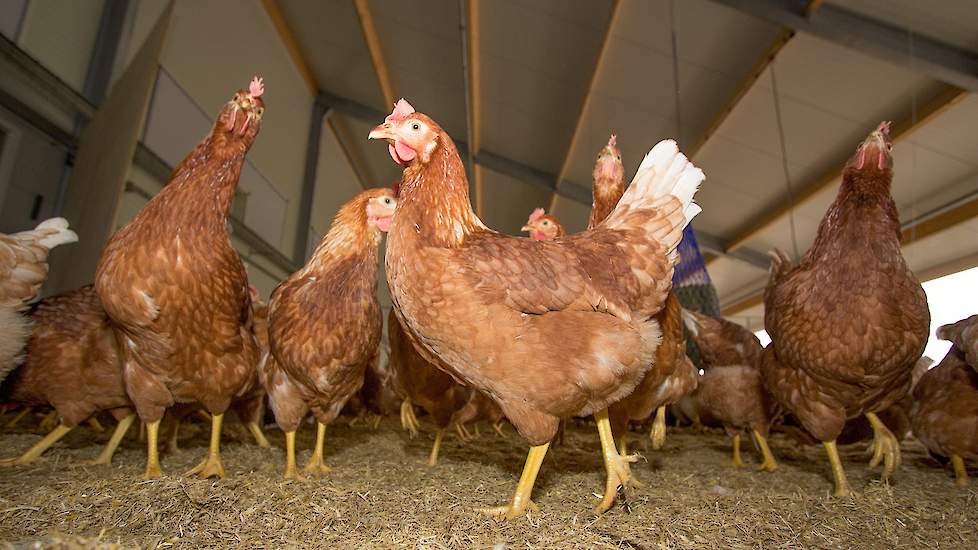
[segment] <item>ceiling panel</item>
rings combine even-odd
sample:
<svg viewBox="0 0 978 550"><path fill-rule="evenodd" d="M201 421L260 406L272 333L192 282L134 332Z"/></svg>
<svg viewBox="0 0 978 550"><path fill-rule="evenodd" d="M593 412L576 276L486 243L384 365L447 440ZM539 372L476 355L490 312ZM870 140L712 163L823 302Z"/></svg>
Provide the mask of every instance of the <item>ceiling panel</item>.
<svg viewBox="0 0 978 550"><path fill-rule="evenodd" d="M975 0L942 0L938 3L924 2L917 0L828 0L841 8L864 15L869 18L880 20L897 27L912 30L934 40L954 45L960 48L978 52L978 18L975 13ZM908 50L910 46L908 38Z"/></svg>
<svg viewBox="0 0 978 550"><path fill-rule="evenodd" d="M547 207L550 199L550 192L541 186L529 185L504 175L488 170L483 170L483 190L484 212L483 221L491 228L507 234L526 236L519 230L525 223L531 211L537 207Z"/></svg>
<svg viewBox="0 0 978 550"><path fill-rule="evenodd" d="M554 208L550 213L557 217L564 227L566 232L570 234L576 233L585 230L590 216L591 207L590 204L584 204L562 196L557 196L554 202Z"/></svg>

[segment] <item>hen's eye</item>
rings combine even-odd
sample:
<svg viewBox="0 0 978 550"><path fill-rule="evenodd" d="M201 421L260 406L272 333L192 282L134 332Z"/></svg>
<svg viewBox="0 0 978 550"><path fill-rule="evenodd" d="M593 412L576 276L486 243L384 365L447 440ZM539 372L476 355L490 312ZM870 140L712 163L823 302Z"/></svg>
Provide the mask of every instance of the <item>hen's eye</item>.
<svg viewBox="0 0 978 550"><path fill-rule="evenodd" d="M260 117L263 116L264 109L262 107L258 107L256 110L256 114Z"/></svg>
<svg viewBox="0 0 978 550"><path fill-rule="evenodd" d="M236 93L234 97L233 96L233 101L238 102L240 99L240 93Z"/></svg>
<svg viewBox="0 0 978 550"><path fill-rule="evenodd" d="M549 226L549 221L545 220L542 223L542 225L547 226Z"/></svg>
<svg viewBox="0 0 978 550"><path fill-rule="evenodd" d="M389 198L385 198L384 201L385 204L391 204L391 199Z"/></svg>
<svg viewBox="0 0 978 550"><path fill-rule="evenodd" d="M411 127L412 127L412 129L416 131L420 129L420 124L416 123L413 123Z"/></svg>

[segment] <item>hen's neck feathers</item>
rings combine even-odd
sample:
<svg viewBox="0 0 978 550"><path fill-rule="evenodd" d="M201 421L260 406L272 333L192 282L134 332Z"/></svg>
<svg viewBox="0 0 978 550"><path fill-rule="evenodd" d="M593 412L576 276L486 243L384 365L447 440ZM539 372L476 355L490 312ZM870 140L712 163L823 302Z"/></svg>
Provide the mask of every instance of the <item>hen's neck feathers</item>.
<svg viewBox="0 0 978 550"><path fill-rule="evenodd" d="M250 145L242 140L232 140L215 126L207 137L178 165L161 195L182 197L174 207L168 208L168 214L174 215L174 222L185 220L193 223L218 220L224 221L230 212L239 180L245 157ZM171 204L168 199L164 204Z"/></svg>
<svg viewBox="0 0 978 550"><path fill-rule="evenodd" d="M463 245L467 236L475 232L484 231L486 227L472 210L469 196L467 176L456 148L451 139L444 131L440 131L437 144L428 162L414 161L404 172L393 230L416 232L422 241L430 245L453 248Z"/></svg>
<svg viewBox="0 0 978 550"><path fill-rule="evenodd" d="M819 226L816 238L806 258L809 260L820 257L832 250L845 250L845 247L832 246L837 239L846 239L850 245L855 245L857 241L856 236L871 234L873 239L893 239L899 247L900 229L899 216L894 202L890 194L890 185L892 178L892 170L881 173L868 173L847 169L845 173L837 197Z"/></svg>
<svg viewBox="0 0 978 550"><path fill-rule="evenodd" d="M622 179L618 178L599 177L594 179L592 187L593 202L588 225L589 229L593 228L602 222L616 207L624 192L624 183Z"/></svg>
<svg viewBox="0 0 978 550"><path fill-rule="evenodd" d="M327 233L322 239L303 271L308 274L327 272L339 261L355 258L367 260L376 268L377 252L381 238L380 232L367 227L366 200L359 200L348 203L341 208Z"/></svg>

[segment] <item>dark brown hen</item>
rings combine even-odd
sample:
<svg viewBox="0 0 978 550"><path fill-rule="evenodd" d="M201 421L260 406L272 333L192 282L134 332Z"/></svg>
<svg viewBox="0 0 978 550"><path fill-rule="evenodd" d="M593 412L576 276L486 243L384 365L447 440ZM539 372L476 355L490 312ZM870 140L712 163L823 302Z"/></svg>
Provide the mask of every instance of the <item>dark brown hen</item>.
<svg viewBox="0 0 978 550"><path fill-rule="evenodd" d="M733 439L733 465L739 467L743 465L739 452L741 432L747 430L755 439L763 457L760 469L767 471L776 471L778 465L767 443L767 439L774 412L774 401L764 389L760 375L759 364L763 348L755 335L742 326L722 318L685 310L683 314L686 325L703 358L705 371L699 380L699 386L691 397L697 413L720 422L726 431Z"/></svg>
<svg viewBox="0 0 978 550"><path fill-rule="evenodd" d="M561 417L596 414L608 480L599 512L611 507L619 486L631 483L628 460L616 451L606 408L631 393L651 366L660 336L660 325L652 318L665 306L683 227L700 210L691 200L703 176L670 141L661 142L647 155L629 189L610 216L594 230L552 241L540 241L503 235L487 228L471 209L465 170L453 141L439 125L401 99L388 119L370 133L370 138L388 140L391 158L406 167L386 255L388 284L400 319L428 352L439 358L458 379L493 398L532 447L511 505L488 511L511 519L529 510L531 489Z"/></svg>
<svg viewBox="0 0 978 550"><path fill-rule="evenodd" d="M914 391L914 403L911 415L913 434L931 453L950 458L955 474L957 486L967 486L968 480L965 462L978 460L978 373L967 361L965 352L954 344L940 364L924 374Z"/></svg>
<svg viewBox="0 0 978 550"><path fill-rule="evenodd" d="M366 366L377 357L382 328L381 310L377 297L378 248L384 231L389 228L396 203L391 189L372 189L360 193L341 207L331 226L304 267L292 275L273 291L269 304L269 350L261 365L263 383L278 425L286 434L287 451L285 478L299 477L295 467L295 434L302 419L310 409L318 422L316 448L304 471L315 474L329 472L324 462L325 427L338 416L345 403L361 388Z"/></svg>
<svg viewBox="0 0 978 550"><path fill-rule="evenodd" d="M57 412L60 422L48 435L18 458L0 462L8 464L26 464L32 462L81 422L102 411L109 411L119 422L109 442L93 464L109 464L116 448L133 421L132 404L124 388L120 353L112 329L93 286L89 285L77 290L44 299L30 315L33 325L25 361L2 386L3 399L29 406L50 405Z"/></svg>
<svg viewBox="0 0 978 550"><path fill-rule="evenodd" d="M821 222L814 244L796 267L781 253L775 255L765 295L765 324L772 341L763 354L762 373L765 386L825 447L832 466L836 496L851 493L835 443L847 419L866 414L876 433L873 466L884 458L884 477L888 477L899 463L899 443L875 414L903 398L911 384L911 372L927 341L930 314L922 287L902 257L899 237L900 225L890 186L893 174L888 122L882 124L861 144L845 168L839 194Z"/></svg>
<svg viewBox="0 0 978 550"><path fill-rule="evenodd" d="M245 158L260 129L264 109L262 81L256 77L247 90L241 90L224 106L208 136L177 166L167 185L140 212L108 241L96 271L96 290L117 330L123 352L125 385L147 427L148 458L145 477L162 476L157 453L158 425L166 409L177 403L200 403L213 417L208 457L189 473L208 477L225 475L220 458L220 433L224 413L250 380L259 354L252 330L252 307L244 264L229 239L228 217Z"/></svg>

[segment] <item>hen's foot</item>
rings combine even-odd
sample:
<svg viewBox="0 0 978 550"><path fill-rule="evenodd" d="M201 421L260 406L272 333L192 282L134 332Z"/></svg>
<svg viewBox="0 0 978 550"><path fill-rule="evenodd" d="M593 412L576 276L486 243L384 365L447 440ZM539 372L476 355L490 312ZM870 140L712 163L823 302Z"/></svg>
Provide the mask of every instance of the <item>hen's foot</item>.
<svg viewBox="0 0 978 550"><path fill-rule="evenodd" d="M504 424L505 420L501 420L492 424L493 430L501 437L507 437L503 429Z"/></svg>
<svg viewBox="0 0 978 550"><path fill-rule="evenodd" d="M523 515L530 511L538 511L539 509L531 500L533 487L543 461L550 444L546 443L542 445L531 447L515 492L510 504L506 506L482 509L480 511L502 520L509 520Z"/></svg>
<svg viewBox="0 0 978 550"><path fill-rule="evenodd" d="M409 432L409 437L413 439L418 435L419 427L418 421L414 411L413 406L409 400L405 399L402 403L400 413L402 428Z"/></svg>
<svg viewBox="0 0 978 550"><path fill-rule="evenodd" d="M215 414L210 416L212 425L210 442L208 454L205 460L185 474L187 476L192 475L196 475L203 478L217 477L222 478L226 475L220 456L220 438L223 419L223 413L221 414Z"/></svg>
<svg viewBox="0 0 978 550"><path fill-rule="evenodd" d="M629 464L638 461L638 455L616 456L605 457L606 471L606 486L603 498L594 509L595 514L602 514L611 509L618 497L619 488L624 496L628 490L641 487L641 483L631 475Z"/></svg>
<svg viewBox="0 0 978 550"><path fill-rule="evenodd" d="M454 426L456 434L463 444L470 442L474 438L471 432L461 423L455 422Z"/></svg>
<svg viewBox="0 0 978 550"><path fill-rule="evenodd" d="M434 466L437 464L440 447L444 434L444 428L438 428L436 432L435 439L427 462L428 466Z"/></svg>
<svg viewBox="0 0 978 550"><path fill-rule="evenodd" d="M835 441L822 442L826 450L830 463L833 475L834 483L834 489L833 496L838 497L846 497L853 496L853 492L848 483L847 479Z"/></svg>
<svg viewBox="0 0 978 550"><path fill-rule="evenodd" d="M893 434L882 422L875 413L867 413L866 416L869 420L874 430L874 453L869 465L874 468L879 465L881 458L883 463L882 480L887 480L901 464L902 460L899 442Z"/></svg>
<svg viewBox="0 0 978 550"><path fill-rule="evenodd" d="M131 425L135 419L135 415L131 414L119 421L111 437L97 458L89 461L85 461L84 464L91 465L110 465L115 451Z"/></svg>
<svg viewBox="0 0 978 550"><path fill-rule="evenodd" d="M773 472L777 470L779 466L771 450L765 437L760 434L757 430L753 430L753 433L759 447L763 456L763 461L758 469L762 471Z"/></svg>
<svg viewBox="0 0 978 550"><path fill-rule="evenodd" d="M331 470L324 462L324 458L325 436L326 426L320 422L317 422L317 435L315 448L312 456L304 469L305 472L315 475L323 475L328 474Z"/></svg>
<svg viewBox="0 0 978 550"><path fill-rule="evenodd" d="M160 424L160 420L144 423L147 447L147 459L146 468L144 474L144 479L154 479L162 477L163 473L160 467L158 451L158 433Z"/></svg>
<svg viewBox="0 0 978 550"><path fill-rule="evenodd" d="M740 446L741 437L739 432L732 437L733 445L732 465L736 468L740 468L744 466L744 464L741 459Z"/></svg>
<svg viewBox="0 0 978 550"><path fill-rule="evenodd" d="M39 459L44 452L68 433L73 428L60 424L53 428L48 434L19 457L0 460L0 466L11 466L24 465L32 463Z"/></svg>

